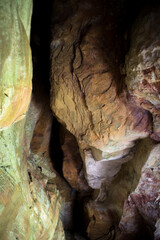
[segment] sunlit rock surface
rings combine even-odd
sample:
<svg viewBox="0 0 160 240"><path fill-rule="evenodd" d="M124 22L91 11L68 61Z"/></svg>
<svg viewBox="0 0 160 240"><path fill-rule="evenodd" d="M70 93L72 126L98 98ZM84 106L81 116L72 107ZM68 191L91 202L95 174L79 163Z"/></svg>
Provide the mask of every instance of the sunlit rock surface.
<svg viewBox="0 0 160 240"><path fill-rule="evenodd" d="M10 126L13 123L25 117L26 112L30 101L31 91L32 70L31 57L31 51L29 46L30 40L30 25L32 9L32 0L25 1L21 1L15 0L12 1L8 0L7 1L1 0L0 3L0 47L1 51L0 56L0 117L0 130Z"/></svg>
<svg viewBox="0 0 160 240"><path fill-rule="evenodd" d="M1 57L0 61L1 65L0 70L0 99L1 103L0 120L0 174L0 239L5 240L32 240L36 239L51 240L60 240L65 239L62 224L60 219L61 197L56 185L52 186L52 190L47 190L46 187L48 179L46 172L41 172L41 169L36 166L31 161L27 163L27 157L29 154L30 142L32 138L34 127L36 123L36 117L40 112L36 112L37 115L33 117L33 122L28 125L28 131L24 141L25 116L30 101L32 73L31 52L29 44L30 40L30 25L32 9L32 1L16 0L9 0L0 2L0 39ZM41 147L43 150L44 143ZM32 120L32 115L29 120Z"/></svg>

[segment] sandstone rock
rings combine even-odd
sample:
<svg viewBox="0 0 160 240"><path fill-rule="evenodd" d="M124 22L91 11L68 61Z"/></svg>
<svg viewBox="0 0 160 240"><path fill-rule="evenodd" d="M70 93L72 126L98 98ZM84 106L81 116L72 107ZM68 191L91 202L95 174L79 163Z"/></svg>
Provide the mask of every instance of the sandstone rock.
<svg viewBox="0 0 160 240"><path fill-rule="evenodd" d="M91 151L90 150L86 150L84 151L85 155L85 159L86 179L87 179L89 186L90 186L94 189L101 189L102 191L104 185L110 185L115 175L117 174L121 167L121 164L126 162L130 160L133 156L133 153L131 152L125 157L118 159L105 161L107 160L103 159L100 161L96 161Z"/></svg>
<svg viewBox="0 0 160 240"><path fill-rule="evenodd" d="M48 97L43 94L41 96L41 102L39 99L37 102L37 96L33 94L29 109L27 115L25 126L24 148L26 154L28 158L28 162L32 165L34 165L40 168L43 174L47 176L49 179L55 177L56 175L54 172L53 164L51 159L50 158L50 151L49 147L50 143L51 133L52 122L53 118L49 105Z"/></svg>
<svg viewBox="0 0 160 240"><path fill-rule="evenodd" d="M41 98L37 100L37 96L33 95L29 110L27 115L27 119L25 127L27 135L27 142L30 138L30 153L28 157L28 170L30 174L36 178L40 182L45 183L45 189L54 195L55 189L58 189L60 193L61 199L60 215L63 225L64 229L72 229L73 219L73 213L74 195L71 188L54 169L53 166L54 159L51 161L50 154L50 143L52 123L53 117L49 105L48 97L43 94L45 93L41 93ZM28 132L30 134L28 137Z"/></svg>
<svg viewBox="0 0 160 240"><path fill-rule="evenodd" d="M34 95L32 95L32 96L29 108L27 113L25 127L24 145L24 150L27 156L31 153L29 153L31 141L33 136L33 132L35 127L38 120L43 107L39 103L38 104Z"/></svg>
<svg viewBox="0 0 160 240"><path fill-rule="evenodd" d="M60 216L63 226L64 229L67 230L72 230L73 228L73 210L75 197L75 193L71 188L62 178L59 174L55 172L56 174L56 176L48 181L47 186L46 186L48 190L52 191L55 187L56 186L60 192L62 201L61 202L61 207Z"/></svg>
<svg viewBox="0 0 160 240"><path fill-rule="evenodd" d="M130 193L135 197L135 201L128 200L129 204L125 205L127 210L124 215L124 224L127 230L121 229L120 239L134 239L140 237L152 236L156 226L155 235L158 239L159 229L158 207L152 208L150 198L144 194L145 204L142 200L142 185L147 189L148 185L143 181L138 184L141 174L141 169L145 163L153 146L153 142L147 138L138 144L138 140L150 136L156 140L159 140L159 64L158 56L159 52L159 8L146 10L137 20L133 27L130 50L126 58L126 78L120 72L120 67L123 62L122 56L124 53L121 47L121 37L118 30L120 25L119 20L121 16L119 9L111 7L110 1L89 1L55 1L53 16L53 30L51 46L52 69L51 78L51 106L54 113L62 124L76 137L84 163L85 173L89 186L100 191L95 190L91 200L86 207L89 217L89 223L87 231L91 239L102 237L106 238L115 233L117 225L122 215L124 202ZM156 216L152 224L148 222L153 212ZM134 191L136 187L141 189L137 196ZM155 188L155 195L158 191L158 179ZM139 235L139 229L143 229L144 233ZM149 227L145 228L146 217ZM151 34L151 26L156 26ZM127 90L124 85L124 79L127 84ZM111 227L115 226L115 232ZM130 231L133 226L134 231ZM139 207L141 212L139 215Z"/></svg>
<svg viewBox="0 0 160 240"><path fill-rule="evenodd" d="M88 209L86 215L88 214L89 220L88 228L87 229L89 236L94 236L95 232L99 237L99 228L95 226L98 224L101 226L101 236L106 237L106 233L109 236L116 234L118 236L120 235L117 229L119 222L123 212L123 208L124 202L127 198L130 192L134 191L138 183L139 179L141 175L141 170L143 166L147 160L150 153L153 147L153 140L149 139L144 139L139 142L134 150L135 152L134 157L130 161L123 164L119 172L114 179L110 179L113 181L106 182L103 184L99 193L94 192L92 197L93 200L86 204L85 209ZM122 239L131 240L130 235L128 238L123 235ZM95 220L93 222L93 215L94 211L96 216ZM104 222L104 217L109 220L105 221Z"/></svg>
<svg viewBox="0 0 160 240"><path fill-rule="evenodd" d="M115 230L113 224L114 224L116 215L114 217L114 212L109 209L106 209L104 205L100 203L95 202L90 200L85 206L86 210L87 213L90 220L89 225L88 223L87 231L89 239L94 240L104 238L113 237L115 234Z"/></svg>
<svg viewBox="0 0 160 240"><path fill-rule="evenodd" d="M49 240L53 239L64 240L64 231L59 217L60 213L60 195L56 186L52 192L46 191L47 178L44 174L34 168L31 163L27 173L26 155L28 155L29 143L34 129L30 126L31 132L27 140L26 150L27 154L23 154L23 145L25 118L26 113L30 99L31 91L31 81L32 73L30 47L29 48L30 36L30 24L32 9L32 1L18 1L2 0L0 3L0 29L1 39L0 43L1 53L1 57L0 61L1 65L1 85L0 96L1 104L0 127L2 131L0 133L0 143L1 147L0 152L0 239L4 240L17 239L25 240L28 239L42 239ZM32 125L35 125L35 118Z"/></svg>
<svg viewBox="0 0 160 240"><path fill-rule="evenodd" d="M129 92L133 95L137 103L143 108L147 110L152 114L153 118L153 132L152 137L156 140L160 140L160 94L160 61L159 57L160 53L159 51L160 43L160 28L159 30L160 21L159 19L160 7L156 5L156 7L151 7L147 10L143 11L136 21L133 27L131 37L131 46L128 54L126 58L126 72L127 74L126 81Z"/></svg>
<svg viewBox="0 0 160 240"><path fill-rule="evenodd" d="M89 191L90 188L89 187L86 180L85 179L83 165L83 163L79 152L79 148L76 140L74 136L67 131L65 134L64 140L64 144L62 145L63 155L64 153L63 164L63 175L64 177L71 186L78 191Z"/></svg>
<svg viewBox="0 0 160 240"><path fill-rule="evenodd" d="M1 239L7 240L19 238L20 239L32 239L41 237L43 239L51 239L54 235L57 227L60 211L60 197L59 192L55 186L54 191L50 192L45 190L47 181L47 177L43 174L37 171L32 171L31 164L27 175L26 162L22 155L22 145L23 135L24 121L20 121L6 130L2 131L0 139L1 143L1 189L0 199L1 207L0 227ZM59 225L59 239L63 239L64 234L62 226Z"/></svg>
<svg viewBox="0 0 160 240"><path fill-rule="evenodd" d="M38 154L43 154L43 156L49 156L49 151L50 151L49 147L50 144L51 132L53 117L52 113L49 106L49 101L46 100L45 104L43 106L42 104L41 112L34 130L34 132L31 143L30 148L31 148L31 152Z"/></svg>
<svg viewBox="0 0 160 240"><path fill-rule="evenodd" d="M118 34L118 20L117 9L115 13L109 3L102 4L103 1L70 1L65 2L63 1L55 1L53 16L53 35L51 45L52 66L51 81L51 106L54 113L62 124L76 137L86 169L86 177L91 188L99 188L103 182L104 178L107 179L107 173L104 174L102 169L111 169L111 164L105 161L120 159L116 164L116 170L112 167L109 178L114 176L118 172L123 161L123 157L127 156L134 145L135 140L147 137L151 131L151 123L147 111L135 105L135 100L122 89L123 83L123 77L120 73L120 64L122 63L121 38ZM88 150L95 162L100 161L100 168L92 172L90 177L88 173L89 171L88 156Z"/></svg>
<svg viewBox="0 0 160 240"><path fill-rule="evenodd" d="M130 234L134 237L138 235L141 236L145 235L145 231L147 231L150 236L153 237L153 231L155 231L155 238L159 237L159 211L160 213L159 201L160 197L159 192L160 187L159 170L160 159L159 155L160 151L160 146L158 143L151 151L149 157L142 170L141 177L137 187L136 187L135 191L131 193L129 197L126 201L124 205L124 212L120 222L120 228L122 232L126 234ZM142 225L144 229L143 232L142 230ZM154 230L156 225L156 231ZM149 230L147 230L147 225Z"/></svg>
<svg viewBox="0 0 160 240"><path fill-rule="evenodd" d="M7 0L6 2L2 0L0 4L0 47L1 51L0 60L0 80L1 78L0 87L0 103L1 107L0 112L0 128L1 130L8 127L13 123L18 121L23 118L24 118L30 102L31 90L32 86L31 82L32 78L32 71L31 52L29 44L30 42L30 23L32 11L32 1L23 2L23 4L18 2L17 0L11 1Z"/></svg>

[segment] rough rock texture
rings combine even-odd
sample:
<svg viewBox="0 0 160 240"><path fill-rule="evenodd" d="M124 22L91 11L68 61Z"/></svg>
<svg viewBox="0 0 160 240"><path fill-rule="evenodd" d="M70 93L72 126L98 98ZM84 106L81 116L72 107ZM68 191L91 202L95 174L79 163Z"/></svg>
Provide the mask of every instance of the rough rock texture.
<svg viewBox="0 0 160 240"><path fill-rule="evenodd" d="M117 217L112 210L106 208L103 203L96 202L92 200L91 200L85 204L85 208L83 209L87 212L89 219L89 224L87 228L87 231L89 239L94 239L92 240L101 239L106 239L111 236L114 236L115 232L114 231L114 226Z"/></svg>
<svg viewBox="0 0 160 240"><path fill-rule="evenodd" d="M53 240L60 240L64 239L64 232L60 218L61 198L56 185L52 188L52 191L46 190L46 186L48 177L31 163L27 164L26 158L28 154L30 142L33 133L33 129L37 119L33 117L33 122L30 127L31 132L27 131L29 139L24 140L24 135L25 117L30 99L31 91L31 79L32 75L31 58L31 53L29 44L30 38L30 24L32 8L32 1L14 0L0 1L0 2L0 29L1 39L0 43L1 51L1 57L0 61L1 65L0 71L1 77L0 97L1 103L0 126L1 130L0 135L0 220L0 239L5 240L32 240L36 239ZM23 152L23 143L27 142ZM37 110L36 114L39 114Z"/></svg>
<svg viewBox="0 0 160 240"><path fill-rule="evenodd" d="M94 196L92 197L96 199L95 201L91 200L85 204L85 208L88 213L89 218L89 222L87 230L89 236L94 239L94 236L101 237L101 236L105 237L116 234L116 229L121 217L123 210L124 201L132 191L134 191L138 183L139 179L141 175L141 170L143 166L147 160L151 150L153 148L153 144L152 140L148 138L140 141L137 145L134 151L135 151L134 157L128 162L122 165L121 169L112 182L106 182L103 185L98 197ZM101 233L99 230L99 225L101 229ZM105 218L107 221L102 220Z"/></svg>
<svg viewBox="0 0 160 240"><path fill-rule="evenodd" d="M2 0L0 3L0 47L1 51L0 58L0 99L0 128L1 130L9 126L13 123L25 117L26 112L30 101L31 91L32 70L31 57L31 51L29 46L30 38L30 24L32 9L32 1L18 1L16 0L12 1L8 0L6 1Z"/></svg>
<svg viewBox="0 0 160 240"><path fill-rule="evenodd" d="M78 191L89 191L90 188L89 187L85 179L84 173L83 164L79 151L79 148L77 142L75 138L72 134L67 131L66 132L64 138L64 144L62 145L62 149L64 154L63 163L63 175L64 177L71 186Z"/></svg>
<svg viewBox="0 0 160 240"><path fill-rule="evenodd" d="M152 223L147 222L147 229L144 224L152 213L147 213L146 209L150 210L151 200L154 210L158 215L157 205L147 196L147 183L143 185L143 169L141 177L141 169L147 160L153 145L152 139L159 141L159 68L159 41L160 37L159 16L160 9L149 7L140 14L132 28L129 40L127 57L122 44L125 42L123 28L128 27L127 21L121 25L121 20L125 14L118 1L114 1L116 7L109 1L75 1L70 0L66 1L55 1L53 5L51 55L52 62L51 75L51 107L58 120L76 137L83 162L86 178L90 187L95 189L91 199L86 202L84 207L89 219L87 230L89 239L114 238L116 234L124 239L129 240L136 237L148 237L152 239L154 230L157 240L159 232L159 220L157 215ZM129 207L124 208L124 221L127 227L126 212L130 211L129 227L135 227L133 236L126 229L126 237L122 228L116 230L123 212L123 205L130 193L136 191L136 186L140 193L134 202L130 196L128 203ZM158 180L156 186L150 185L150 193L155 191L156 198L158 191ZM139 200L141 207L145 211L140 213L138 208ZM72 155L64 156L72 163ZM144 234L136 235L141 227ZM143 206L141 201L142 195L145 202ZM130 208L134 203L136 207ZM144 188L142 192L142 184Z"/></svg>
<svg viewBox="0 0 160 240"><path fill-rule="evenodd" d="M158 144L157 146L153 147L145 164L142 170L141 176L138 185L135 190L135 191L130 194L128 200L125 201L123 215L120 222L120 229L122 233L122 237L117 239L127 239L127 234L129 239L153 239L153 233L155 230L155 235L154 239L160 239L159 231L160 211L160 204L159 206L160 198L160 145Z"/></svg>
<svg viewBox="0 0 160 240"><path fill-rule="evenodd" d="M159 96L160 88L160 27L159 29L160 21L159 17L160 7L158 6L154 7L151 7L143 12L138 18L135 23L132 30L131 41L131 45L130 50L126 58L126 75L127 73L126 81L129 92L133 95L137 103L143 108L147 110L152 114L153 118L153 132L152 137L156 140L160 140L160 94Z"/></svg>
<svg viewBox="0 0 160 240"><path fill-rule="evenodd" d="M109 178L113 177L119 170L121 165L124 161L124 157L128 155L131 149L134 145L134 141L148 136L151 130L150 120L147 111L135 105L133 98L122 89L123 83L123 77L120 73L120 65L122 62L121 37L118 33L119 13L110 6L109 2L104 5L103 1L73 1L71 0L66 2L62 1L55 1L53 15L53 35L51 45L52 68L51 79L51 106L53 111L59 120L72 134L76 136L86 170L86 175L89 185L93 188L99 188L108 175L107 171L110 167L110 174ZM122 159L122 161L117 162L116 167L111 169L109 160ZM94 166L100 164L100 168ZM94 160L90 161L91 157ZM102 172L101 169L106 169Z"/></svg>
<svg viewBox="0 0 160 240"><path fill-rule="evenodd" d="M61 201L60 214L64 229L72 229L73 221L73 213L74 195L71 188L69 186L55 170L53 167L53 163L50 157L50 144L51 132L53 116L50 109L48 99L46 95L41 93L41 101L36 102L37 97L33 95L29 110L27 115L27 119L25 128L25 132L26 142L30 141L29 152L27 160L28 160L28 169L30 177L35 176L41 175L41 179L45 182L45 189L50 192L54 193L55 189L59 190L61 197Z"/></svg>
<svg viewBox="0 0 160 240"><path fill-rule="evenodd" d="M52 151L53 118L49 105L49 99L43 92L48 89L49 85L45 79L48 66L44 66L43 54L47 48L42 47L47 37L46 32L42 32L43 38L39 34L41 23L33 36L35 40L33 58L34 64L34 86L31 104L28 112L26 113L30 101L32 69L29 43L30 37L30 22L33 2L21 0L0 0L0 46L1 50L0 61L0 97L1 101L0 128L0 240L32 240L40 239L45 240L84 239L87 233L89 239L94 240L100 239L135 240L160 239L160 146L158 142L160 138L160 101L159 97L160 87L159 83L160 67L159 53L160 43L160 32L159 7L143 6L144 10L140 14L131 29L126 16L125 0L98 0L57 0L53 1L52 17L51 66L51 106L54 113L66 129L62 146L63 154L63 171L64 178L53 169L56 164L55 157ZM131 37L126 36L130 31Z"/></svg>
<svg viewBox="0 0 160 240"><path fill-rule="evenodd" d="M50 148L49 150L50 145L51 131L53 119L53 116L49 106L49 102L46 96L46 100L43 100L43 101L39 107L40 111L40 115L38 116L37 121L35 126L33 135L32 140L30 145L30 149L32 153L43 154L44 157L49 157ZM32 116L34 113L33 111L33 113ZM32 112L32 109L31 110Z"/></svg>

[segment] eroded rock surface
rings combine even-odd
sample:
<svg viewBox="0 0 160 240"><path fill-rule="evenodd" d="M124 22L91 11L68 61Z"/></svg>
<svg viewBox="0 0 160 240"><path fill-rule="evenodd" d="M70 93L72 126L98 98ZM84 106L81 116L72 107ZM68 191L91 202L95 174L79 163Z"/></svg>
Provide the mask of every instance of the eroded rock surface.
<svg viewBox="0 0 160 240"><path fill-rule="evenodd" d="M140 141L137 145L135 149L135 153L133 158L128 162L124 163L121 168L121 169L114 179L110 182L106 182L103 184L98 197L93 197L95 201L91 200L85 204L85 209L87 210L88 214L90 220L88 225L87 230L89 237L94 239L94 235L98 237L107 237L116 235L120 235L117 232L116 227L120 220L123 212L123 208L124 202L127 198L130 193L135 190L141 175L141 170L143 166L147 160L152 149L154 144L152 140L148 138ZM99 230L98 225L101 226L101 233ZM126 240L130 240L130 238L126 238ZM104 218L108 220L104 221Z"/></svg>
<svg viewBox="0 0 160 240"><path fill-rule="evenodd" d="M137 103L143 108L147 110L152 114L153 118L153 132L152 137L156 140L160 141L160 94L159 96L160 88L160 35L160 31L159 27L160 23L159 17L160 7L156 6L155 8L151 7L143 12L138 18L135 23L132 30L131 41L131 45L130 50L126 58L126 72L127 74L126 81L129 92L133 95Z"/></svg>
<svg viewBox="0 0 160 240"><path fill-rule="evenodd" d="M125 43L124 32L118 31L128 27L127 20L122 27L119 19L124 17L123 7L120 9L118 4L115 9L110 1L70 1L55 1L53 9L53 21L51 49L52 68L51 77L51 107L58 120L76 137L79 147L85 171L86 178L90 187L95 189L91 199L86 204L85 208L89 218L89 222L87 230L89 238L93 239L110 236L106 234L112 234L112 238L116 232L116 227L121 218L123 210L123 204L128 195L135 190L141 175L141 169L146 161L154 143L147 138L150 137L159 142L159 32L159 8L148 8L141 13L133 25L131 37L131 43L128 43L129 50L124 62L126 52L124 51L122 42ZM138 228L141 217L139 214L137 220ZM152 238L154 229L153 227L149 232ZM158 227L154 235L159 234ZM157 223L153 223L159 226L159 221L157 217ZM131 214L134 220L134 210ZM151 33L152 26L154 26Z"/></svg>
<svg viewBox="0 0 160 240"><path fill-rule="evenodd" d="M51 131L53 119L53 116L51 111L49 105L48 97L43 93L41 93L41 101L36 102L36 96L33 95L29 110L27 115L27 119L25 129L26 134L25 135L26 141L24 142L28 143L30 139L28 158L27 157L28 165L28 170L30 178L37 178L39 182L43 183L46 190L54 195L55 189L57 189L60 193L60 204L59 215L57 218L60 216L65 230L72 229L73 221L73 215L74 195L71 188L64 180L55 170L53 166L53 162L50 156L50 147Z"/></svg>
<svg viewBox="0 0 160 240"><path fill-rule="evenodd" d="M53 16L53 35L51 45L52 66L51 87L51 106L53 111L59 120L77 139L85 165L86 171L86 175L89 185L93 188L99 188L104 180L104 174L97 170L90 174L88 172L92 163L87 164L88 160L88 150L94 160L101 162L101 168L108 169L111 165L106 161L123 158L117 165L117 171L110 171L111 178L115 175L119 169L124 157L129 154L130 150L134 145L134 141L138 139L147 137L151 131L151 124L147 111L137 106L132 98L122 89L123 83L123 77L120 73L120 65L122 62L121 37L118 33L118 21L119 13L112 8L108 2L103 5L102 1L89 1L67 1L66 3L62 1L55 1ZM94 179L97 184L93 184ZM94 162L92 168L94 170Z"/></svg>
<svg viewBox="0 0 160 240"><path fill-rule="evenodd" d="M52 62L51 77L51 106L54 114L66 129L62 146L63 154L63 178L55 171L53 161L50 155L53 117L49 105L48 97L42 94L44 86L43 80L44 76L41 71L43 67L41 38L36 32L34 36L37 46L38 55L33 57L37 65L41 62L40 66L35 69L36 74L35 85L29 110L25 119L31 93L31 78L32 74L29 42L30 38L30 23L32 7L32 1L2 0L0 4L1 55L0 63L1 87L0 94L1 104L0 127L0 240L27 240L40 239L45 240L82 239L81 234L85 237L87 232L89 239L144 240L151 239L160 240L160 181L159 177L160 169L160 147L157 143L160 139L159 65L160 25L159 18L160 8L147 8L143 10L130 30L126 28L130 26L125 19L126 10L124 6L127 1L67 0L69 1L57 0L53 1L51 55ZM126 30L131 32L131 43L127 42ZM126 58L125 43L129 47ZM66 237L63 230L67 230Z"/></svg>
<svg viewBox="0 0 160 240"><path fill-rule="evenodd" d="M24 118L29 105L32 87L32 74L31 51L29 46L30 40L30 23L32 11L32 1L20 1L20 2L16 0L12 1L9 0L5 1L2 0L0 3L0 50L1 48L0 61L0 102L1 107L0 110L0 128L1 130L8 127L13 123L20 120L20 119Z"/></svg>
<svg viewBox="0 0 160 240"><path fill-rule="evenodd" d="M57 239L61 240L65 239L61 220L60 219L61 197L56 185L52 186L52 191L46 188L48 176L33 164L30 162L27 166L27 157L29 154L30 142L32 138L34 127L36 123L36 117L39 116L39 109L31 108L35 114L31 114L29 119L31 124L24 141L25 118L27 109L30 101L32 73L30 42L30 27L32 8L32 1L20 1L16 0L12 1L9 0L0 2L0 30L1 38L0 42L1 54L0 64L1 64L0 72L1 76L0 91L1 110L0 117L0 143L1 147L0 152L0 239L5 240L28 240L39 239L50 240ZM40 150L44 149L44 144L42 144ZM26 143L25 147L22 146Z"/></svg>
<svg viewBox="0 0 160 240"><path fill-rule="evenodd" d="M155 231L155 239L159 239L160 235L159 234L159 228L160 208L159 204L160 198L160 175L159 177L160 169L160 145L158 144L157 146L153 147L145 164L142 170L141 177L137 187L136 187L135 191L130 194L128 200L125 201L123 215L120 222L120 228L122 232L122 237L119 239L127 239L127 234L129 239L134 239L139 237L143 238L146 236L147 239L153 239L153 232Z"/></svg>
<svg viewBox="0 0 160 240"><path fill-rule="evenodd" d="M64 177L72 187L78 191L89 191L90 189L85 178L83 166L83 163L79 152L79 148L77 142L75 138L72 134L67 131L65 133L64 140L64 144L62 145L63 155L64 153L63 164L63 175Z"/></svg>

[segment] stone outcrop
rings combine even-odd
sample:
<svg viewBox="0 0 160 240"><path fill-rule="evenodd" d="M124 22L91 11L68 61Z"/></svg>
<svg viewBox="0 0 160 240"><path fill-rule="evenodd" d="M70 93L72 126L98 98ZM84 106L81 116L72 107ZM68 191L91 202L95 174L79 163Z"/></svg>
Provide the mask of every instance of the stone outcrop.
<svg viewBox="0 0 160 240"><path fill-rule="evenodd" d="M128 32L128 25L127 21L121 25L120 19L125 17L125 9L121 8L116 0L117 8L113 7L112 1L55 1L53 6L52 25L51 57L52 61L51 74L51 107L58 120L71 133L76 137L85 170L85 176L90 187L95 189L92 196L85 205L85 210L88 214L89 222L87 230L90 239L109 237L114 238L116 233L124 239L125 235L120 235L121 228L117 230L117 226L123 213L123 205L130 193L142 186L138 184L139 179L143 178L143 169L141 177L141 169L147 160L154 143L149 137L159 142L159 22L159 8L147 8L140 14L132 28L130 38L125 36L124 28ZM137 219L135 225L131 220L131 225L141 227L145 217L140 214L138 208L132 209L129 205L131 219ZM148 232L152 239L154 230L157 238L159 231L159 221L157 217L153 224L146 223L152 228ZM124 38L130 40L127 56L123 47ZM143 193L146 204L150 204L147 193ZM141 197L141 192L135 202ZM127 240L133 237L129 234ZM71 155L67 155L71 162ZM153 184L150 190L154 191Z"/></svg>
<svg viewBox="0 0 160 240"><path fill-rule="evenodd" d="M159 17L160 7L152 7L143 12L137 19L134 25L132 30L131 41L131 46L128 54L126 58L126 72L127 76L126 79L127 87L130 93L134 98L137 104L151 113L153 118L153 132L152 137L156 140L160 141L160 94L159 96L160 88L160 35L160 31L159 27L160 23Z"/></svg>
<svg viewBox="0 0 160 240"><path fill-rule="evenodd" d="M117 231L117 227L121 218L123 211L123 206L124 202L128 197L131 192L135 190L141 175L141 170L143 166L147 160L152 149L154 145L152 140L149 138L140 141L136 146L134 156L131 161L124 163L119 172L116 176L113 181L103 184L102 188L98 196L98 198L94 197L96 199L95 201L91 200L85 204L85 210L88 214L89 219L89 223L87 229L88 235L91 236L91 240L95 236L100 237L104 237L118 235ZM99 230L99 225L101 228L101 233ZM103 220L106 219L106 221Z"/></svg>
<svg viewBox="0 0 160 240"><path fill-rule="evenodd" d="M78 191L89 191L90 189L85 178L83 166L83 163L79 152L79 148L77 142L75 138L72 134L67 131L66 130L64 138L64 142L62 146L63 154L64 154L63 163L63 176L72 187L73 188Z"/></svg>
<svg viewBox="0 0 160 240"><path fill-rule="evenodd" d="M32 96L32 99L29 110L27 114L27 119L25 127L25 139L26 139L25 143L28 143L30 141L29 149L29 153L27 154L28 168L29 176L33 178L33 176L37 178L41 182L45 182L45 189L50 193L54 194L56 188L60 193L60 201L59 216L57 214L57 218L60 216L65 230L72 229L73 221L73 214L74 196L73 192L71 188L55 170L53 166L53 162L50 156L50 148L51 130L52 126L53 118L49 105L48 97L43 93L41 93L41 101L36 102L37 98L36 94Z"/></svg>
<svg viewBox="0 0 160 240"><path fill-rule="evenodd" d="M158 144L152 148L147 160L142 170L140 179L135 191L130 194L124 205L124 211L120 223L121 237L117 239L147 239L153 239L153 232L155 232L154 239L158 240L160 237L159 233L160 209L159 203L160 201L160 195L159 191L160 187L160 178L159 174L160 170L160 145Z"/></svg>
<svg viewBox="0 0 160 240"><path fill-rule="evenodd" d="M26 113L30 101L31 91L32 69L30 44L30 30L32 7L32 1L16 0L11 0L3 1L0 2L0 36L1 59L0 76L1 80L0 87L0 99L1 103L0 120L0 146L1 144L0 153L0 239L5 240L15 239L24 240L39 239L50 240L57 239L61 240L65 239L62 224L60 219L61 197L56 185L52 186L52 190L46 189L48 178L47 174L35 165L31 160L27 162L27 158L29 155L30 143L33 134L33 130L40 112L36 107L32 107L33 111L28 119L31 120L27 125L26 135L24 141ZM41 152L43 152L46 140L39 147ZM53 177L53 173L49 174Z"/></svg>
<svg viewBox="0 0 160 240"><path fill-rule="evenodd" d="M109 2L104 6L102 1L89 1L69 1L65 2L61 1L55 1L53 16L53 35L51 45L52 68L51 79L51 106L54 113L62 124L76 137L80 148L86 171L86 176L89 186L96 189L100 187L107 177L111 178L119 171L121 164L127 159L123 159L130 153L130 150L134 145L135 140L147 137L151 131L151 125L149 116L147 111L137 106L134 100L123 88L123 77L120 73L120 65L122 62L121 37L118 33L118 24L119 14L110 6ZM116 167L111 169L111 160L117 160ZM108 168L110 172L108 177ZM63 10L65 8L65 15Z"/></svg>
<svg viewBox="0 0 160 240"><path fill-rule="evenodd" d="M30 23L32 11L32 1L27 1L19 2L15 0L11 1L7 0L8 1L1 1L0 6L0 47L1 51L0 60L0 97L0 128L1 130L8 127L15 122L19 121L20 119L24 118L29 105L32 87L31 81L32 79L32 74L31 51L29 46L30 40Z"/></svg>
<svg viewBox="0 0 160 240"><path fill-rule="evenodd" d="M33 35L31 43L33 50L33 91L31 82L32 78L32 68L30 44L30 32L32 8L32 0L1 0L0 5L0 103L0 239L5 240L55 240L90 239L135 240L160 239L160 114L160 55L160 22L159 18L160 8L157 3L153 0L154 4L149 1L143 7L143 1L131 1L134 6L132 10L126 0L79 0L57 0L44 2L40 1L33 1L36 13L32 20L32 29ZM39 18L47 8L51 15L51 42L50 46L51 62L51 73L49 85L49 55L47 43L50 34L48 30L49 15L47 19ZM57 119L63 126L57 125ZM49 87L51 93L49 98Z"/></svg>

